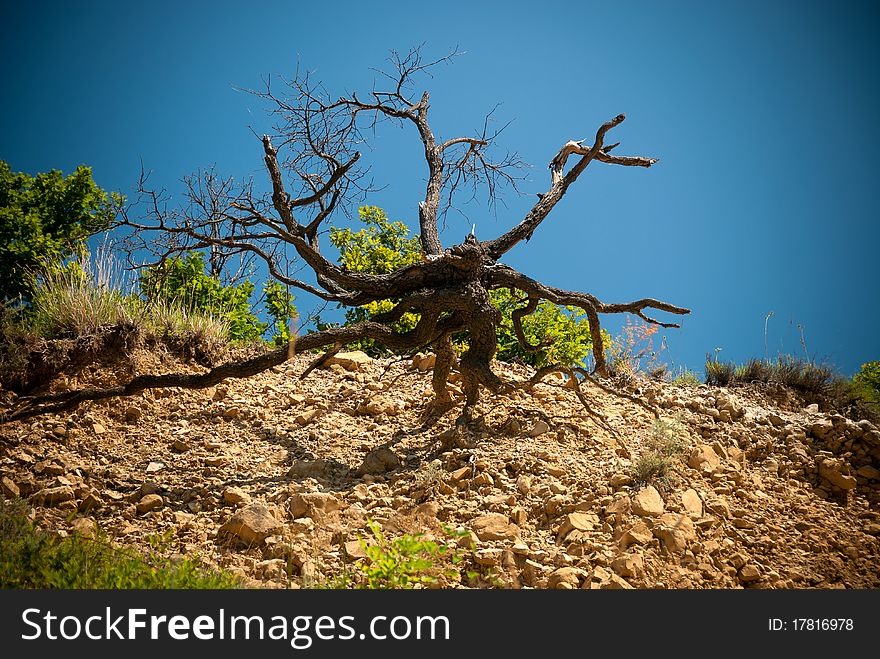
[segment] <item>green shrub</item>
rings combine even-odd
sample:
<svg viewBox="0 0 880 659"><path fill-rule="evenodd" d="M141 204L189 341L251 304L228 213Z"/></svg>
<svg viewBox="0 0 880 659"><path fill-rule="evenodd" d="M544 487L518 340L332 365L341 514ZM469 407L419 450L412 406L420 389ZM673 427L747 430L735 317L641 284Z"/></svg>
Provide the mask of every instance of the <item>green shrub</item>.
<svg viewBox="0 0 880 659"><path fill-rule="evenodd" d="M66 178L57 170L32 176L22 173L12 172L6 161L0 161L0 300L22 300L29 303L36 286L35 278L47 270L59 266L63 261L83 248L88 237L109 228L123 202L123 198L118 194L105 192L95 184L89 167L81 166Z"/></svg>
<svg viewBox="0 0 880 659"><path fill-rule="evenodd" d="M523 334L531 345L542 345L538 351L527 351L517 339L513 325L512 315L513 311L524 306L525 302L515 297L509 289L490 290L490 300L501 312L502 318L497 330L498 350L496 358L503 361L519 361L538 368L548 364L561 364L567 366L580 365L592 351L592 337L586 315L579 308L557 305L542 300L535 312L522 319ZM602 333L604 346L611 346L610 336L603 329Z"/></svg>
<svg viewBox="0 0 880 659"><path fill-rule="evenodd" d="M238 579L231 574L209 570L197 560L187 558L174 562L158 553L164 539L154 537L151 550L144 556L131 550L114 547L100 530L93 539L79 534L63 538L36 529L26 515L26 504L20 500L8 501L0 498L0 588L29 589L179 589L235 588L239 586Z"/></svg>
<svg viewBox="0 0 880 659"><path fill-rule="evenodd" d="M252 342L258 340L267 329L267 324L260 322L251 309L250 298L254 290L254 284L247 280L234 285L223 285L218 278L206 274L204 260L201 252L191 251L185 255L168 259L162 264L148 268L141 274L140 288L148 303L168 305L191 312L197 312L222 320L228 328L228 339L234 342Z"/></svg>
<svg viewBox="0 0 880 659"><path fill-rule="evenodd" d="M350 271L377 274L386 274L421 260L421 249L418 236L409 237L409 229L403 222L391 222L383 210L375 206L364 206L359 209L359 219L366 226L359 231L330 227L330 241L340 252L339 263ZM348 325L363 321L391 310L395 304L395 300L379 300L360 307L345 309L345 324ZM387 356L391 351L372 339L365 339L350 345L375 357ZM407 313L391 327L397 332L405 332L415 328L419 318L417 314Z"/></svg>
<svg viewBox="0 0 880 659"><path fill-rule="evenodd" d="M568 366L580 364L591 351L592 342L587 319L579 309L542 302L534 313L523 319L523 332L531 345L549 344L536 351L528 351L518 342L513 327L512 312L526 303L518 299L507 289L490 290L490 300L503 314L497 331L498 346L497 359L505 361L518 360L536 367L551 363L560 363ZM422 260L419 236L410 236L409 229L404 223L390 221L382 209L375 206L364 206L359 209L359 219L367 226L356 232L350 229L330 228L330 240L340 251L339 263L351 271L386 274ZM345 312L346 325L365 320L392 309L396 300L380 300ZM363 340L351 345L374 356L385 356L391 353L373 340ZM419 318L418 314L408 313L392 326L396 332L405 332L414 328ZM603 333L606 344L610 346L610 337Z"/></svg>
<svg viewBox="0 0 880 659"><path fill-rule="evenodd" d="M853 383L856 393L866 401L873 404L880 404L880 361L872 361L862 364L860 371L853 378Z"/></svg>
<svg viewBox="0 0 880 659"><path fill-rule="evenodd" d="M289 321L297 316L297 312L293 302L294 297L285 286L276 280L271 280L264 286L265 306L266 313L272 320L270 326L274 331L272 342L277 346L287 345L291 339L291 334Z"/></svg>
<svg viewBox="0 0 880 659"><path fill-rule="evenodd" d="M354 565L354 570L345 574L330 585L336 588L379 589L411 589L435 584L441 577L456 577L457 571L453 568L444 568L441 564L447 560L453 565L459 563L461 558L456 551L450 550L448 546L425 538L420 534L406 534L390 539L383 534L379 524L369 519L368 526L372 536L370 541L359 536L359 543L366 557ZM455 532L447 531L451 535L456 536Z"/></svg>

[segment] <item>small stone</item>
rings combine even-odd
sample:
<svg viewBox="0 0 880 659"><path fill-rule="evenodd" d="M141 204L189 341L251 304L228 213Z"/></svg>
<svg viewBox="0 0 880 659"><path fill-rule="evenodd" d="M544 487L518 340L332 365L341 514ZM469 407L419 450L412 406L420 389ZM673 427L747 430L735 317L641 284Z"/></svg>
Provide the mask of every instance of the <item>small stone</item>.
<svg viewBox="0 0 880 659"><path fill-rule="evenodd" d="M880 470L870 465L864 465L857 470L857 475L870 479L875 480L880 480Z"/></svg>
<svg viewBox="0 0 880 659"><path fill-rule="evenodd" d="M125 411L125 419L127 423L136 423L140 419L142 415L142 409L136 406L128 406Z"/></svg>
<svg viewBox="0 0 880 659"><path fill-rule="evenodd" d="M347 557L354 560L366 558L367 554L363 545L360 540L355 540L346 542L343 545L344 552Z"/></svg>
<svg viewBox="0 0 880 659"><path fill-rule="evenodd" d="M218 533L233 536L240 541L250 546L263 544L266 538L280 531L282 527L281 523L273 516L266 505L259 503L251 503L238 511L220 527Z"/></svg>
<svg viewBox="0 0 880 659"><path fill-rule="evenodd" d="M71 522L71 525L75 533L83 537L91 539L95 537L96 533L96 524L94 519L89 517L78 517Z"/></svg>
<svg viewBox="0 0 880 659"><path fill-rule="evenodd" d="M20 488L9 478L5 476L0 479L0 490L5 498L16 498L20 496Z"/></svg>
<svg viewBox="0 0 880 659"><path fill-rule="evenodd" d="M164 463L157 461L152 461L147 465L146 472L148 473L152 473L160 471L164 467Z"/></svg>
<svg viewBox="0 0 880 659"><path fill-rule="evenodd" d="M537 420L529 431L528 434L529 437L537 437L549 431L550 429L549 425L545 421L541 420Z"/></svg>
<svg viewBox="0 0 880 659"><path fill-rule="evenodd" d="M513 508L510 512L510 517L513 522L517 525L521 527L527 522L528 518L528 512L523 508L518 506Z"/></svg>
<svg viewBox="0 0 880 659"><path fill-rule="evenodd" d="M500 565L502 554L503 553L501 549L487 548L489 549L480 549L474 553L474 561L480 565L487 566L496 566Z"/></svg>
<svg viewBox="0 0 880 659"><path fill-rule="evenodd" d="M298 425L304 426L309 424L316 419L316 418L321 412L321 410L317 408L311 408L304 411L295 417L295 421Z"/></svg>
<svg viewBox="0 0 880 659"><path fill-rule="evenodd" d="M638 519L630 528L625 530L621 535L618 541L620 548L625 550L630 546L634 544L645 545L649 544L653 540L653 535L651 530L644 521Z"/></svg>
<svg viewBox="0 0 880 659"><path fill-rule="evenodd" d="M288 472L288 477L295 478L313 478L320 479L327 476L330 467L327 461L319 459L310 461L306 460L296 460L292 465Z"/></svg>
<svg viewBox="0 0 880 659"><path fill-rule="evenodd" d="M102 502L94 493L88 493L81 500L78 508L82 513L90 510L96 510L102 506Z"/></svg>
<svg viewBox="0 0 880 659"><path fill-rule="evenodd" d="M239 416L241 410L237 407L230 407L225 410L222 414L223 419L228 421L234 419Z"/></svg>
<svg viewBox="0 0 880 659"><path fill-rule="evenodd" d="M739 580L744 584L753 583L761 579L761 571L757 566L750 564L742 567L739 571Z"/></svg>
<svg viewBox="0 0 880 659"><path fill-rule="evenodd" d="M693 468L706 474L712 473L721 463L721 459L712 447L704 445L700 445L693 449L688 460L688 466Z"/></svg>
<svg viewBox="0 0 880 659"><path fill-rule="evenodd" d="M296 494L291 497L288 505L291 516L297 518L306 516L314 518L340 510L342 507L342 502L334 496L327 493L316 492L312 493Z"/></svg>
<svg viewBox="0 0 880 659"><path fill-rule="evenodd" d="M494 540L513 540L519 536L519 528L510 522L508 516L498 513L489 513L472 520L471 525L472 529L481 541Z"/></svg>
<svg viewBox="0 0 880 659"><path fill-rule="evenodd" d="M694 489L690 488L680 494L683 508L692 519L700 519L703 515L703 503L698 494Z"/></svg>
<svg viewBox="0 0 880 659"><path fill-rule="evenodd" d="M362 351L352 351L350 352L341 352L328 359L325 365L327 366L338 365L347 371L353 372L366 370L364 368L374 360Z"/></svg>
<svg viewBox="0 0 880 659"><path fill-rule="evenodd" d="M519 555L529 555L530 551L529 546L523 542L518 542L513 545L512 550L514 554Z"/></svg>
<svg viewBox="0 0 880 659"><path fill-rule="evenodd" d="M658 491L654 487L649 485L638 492L632 499L631 507L634 514L642 516L657 517L663 514L665 508L664 503Z"/></svg>
<svg viewBox="0 0 880 659"><path fill-rule="evenodd" d="M207 466L214 467L218 467L223 466L226 462L226 458L222 456L213 456L205 458L204 463Z"/></svg>
<svg viewBox="0 0 880 659"><path fill-rule="evenodd" d="M464 480L470 477L473 472L472 467L462 467L451 472L450 475L454 481L459 482Z"/></svg>
<svg viewBox="0 0 880 659"><path fill-rule="evenodd" d="M432 353L433 354L426 355L419 353L414 357L413 362L414 367L423 373L431 369L433 369L436 363L436 355Z"/></svg>
<svg viewBox="0 0 880 659"><path fill-rule="evenodd" d="M842 473L843 465L837 460L830 458L826 458L819 463L819 475L823 478L827 480L833 485L841 489L846 490L854 489L857 484L855 477Z"/></svg>
<svg viewBox="0 0 880 659"><path fill-rule="evenodd" d="M613 488L617 489L632 484L633 480L631 476L627 474L623 473L616 473L610 479L609 483Z"/></svg>
<svg viewBox="0 0 880 659"><path fill-rule="evenodd" d="M532 483L532 479L529 475L523 474L517 477L516 485L517 489L521 494L526 495L530 494Z"/></svg>
<svg viewBox="0 0 880 659"><path fill-rule="evenodd" d="M59 425L54 427L52 432L56 437L61 438L65 438L68 434L68 429L63 426Z"/></svg>
<svg viewBox="0 0 880 659"><path fill-rule="evenodd" d="M814 403L807 405L804 409L806 412L811 413L817 413L819 412L819 408L818 404Z"/></svg>
<svg viewBox="0 0 880 659"><path fill-rule="evenodd" d="M594 530L600 523L598 516L594 513L578 512L574 512L565 516L560 526L557 536L557 541L560 541L568 536L571 532L576 530L585 532Z"/></svg>
<svg viewBox="0 0 880 659"><path fill-rule="evenodd" d="M379 447L367 453L357 471L358 475L362 476L366 474L379 474L394 470L401 465L399 457L390 449L386 447Z"/></svg>
<svg viewBox="0 0 880 659"><path fill-rule="evenodd" d="M70 486L60 486L43 489L36 493L33 498L36 503L44 505L55 506L75 499L75 494L73 490Z"/></svg>
<svg viewBox="0 0 880 659"><path fill-rule="evenodd" d="M568 566L559 568L551 573L548 579L547 587L551 589L567 589L566 587L573 589L579 588L581 583L586 579L587 575L586 571L581 568Z"/></svg>
<svg viewBox="0 0 880 659"><path fill-rule="evenodd" d="M222 495L225 502L231 504L242 504L250 502L251 498L250 495L240 488L234 487L229 487L224 490Z"/></svg>
<svg viewBox="0 0 880 659"><path fill-rule="evenodd" d="M665 548L672 553L684 553L688 548L688 543L697 539L694 523L689 516L675 513L666 513L658 519L653 530L654 534Z"/></svg>
<svg viewBox="0 0 880 659"><path fill-rule="evenodd" d="M644 561L642 556L638 554L627 554L616 558L612 561L611 566L615 573L623 577L640 577L644 572Z"/></svg>
<svg viewBox="0 0 880 659"><path fill-rule="evenodd" d="M99 435L105 434L107 432L105 427L101 423L93 423L92 427L94 434Z"/></svg>
<svg viewBox="0 0 880 659"><path fill-rule="evenodd" d="M463 548L470 549L474 549L479 543L479 539L476 534L471 531L467 531L460 536L457 542L457 546Z"/></svg>
<svg viewBox="0 0 880 659"><path fill-rule="evenodd" d="M542 574L544 567L541 563L528 559L525 562L520 574L520 577L524 584L531 587L534 587L537 581L538 577Z"/></svg>
<svg viewBox="0 0 880 659"><path fill-rule="evenodd" d="M190 446L187 442L180 438L176 438L172 444L172 449L177 452L182 453L190 450Z"/></svg>
<svg viewBox="0 0 880 659"><path fill-rule="evenodd" d="M139 514L146 514L146 513L164 506L164 500L159 494L148 494L140 499L136 506L136 509Z"/></svg>

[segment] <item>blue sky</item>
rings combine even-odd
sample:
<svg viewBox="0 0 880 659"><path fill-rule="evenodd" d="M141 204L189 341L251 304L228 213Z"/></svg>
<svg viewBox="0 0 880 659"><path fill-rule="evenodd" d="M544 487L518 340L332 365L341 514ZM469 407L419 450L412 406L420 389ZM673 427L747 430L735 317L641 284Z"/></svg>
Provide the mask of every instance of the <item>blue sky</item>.
<svg viewBox="0 0 880 659"><path fill-rule="evenodd" d="M495 216L481 204L467 207L468 218L451 216L444 243L458 243L476 222L478 238L490 239L519 220L548 182L547 163L565 141L593 135L599 124L624 111L628 120L610 135L620 153L660 158L651 170L592 164L528 244L511 251L505 262L550 285L590 292L607 302L654 296L693 309L681 330L667 330L667 361L701 371L705 354L721 347L721 358L737 360L764 356L764 317L770 311L768 353L802 354L800 324L809 354L851 375L865 361L880 358L880 306L875 284L880 235L876 199L880 132L876 120L879 15L859 2L758 2L556 2L334 3L322 11L315 3L274 2L26 3L1 9L0 44L4 92L0 154L15 170L34 172L90 164L100 186L129 193L143 161L156 182L175 192L179 178L207 164L235 177L262 176L260 146L253 134L269 127L263 103L236 88L259 86L261 76L291 74L297 64L314 72L334 93L368 88L389 51L424 43L428 55L440 55L456 46L467 53L423 83L432 93L432 126L440 138L471 132L497 103L499 121L513 120L500 142L532 165L523 198L508 193ZM368 200L414 227L425 167L414 131L388 126L378 132L373 150L365 153L376 181L388 187ZM606 317L612 333L622 319Z"/></svg>

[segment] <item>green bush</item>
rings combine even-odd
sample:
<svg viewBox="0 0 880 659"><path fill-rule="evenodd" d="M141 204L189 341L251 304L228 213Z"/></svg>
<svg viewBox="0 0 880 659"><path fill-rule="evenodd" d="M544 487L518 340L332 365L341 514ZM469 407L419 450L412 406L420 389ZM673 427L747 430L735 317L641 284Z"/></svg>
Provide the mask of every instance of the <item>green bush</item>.
<svg viewBox="0 0 880 659"><path fill-rule="evenodd" d="M206 569L198 560L187 558L174 562L158 553L164 539L154 537L151 551L144 555L112 546L106 536L99 531L93 539L79 534L63 538L36 529L26 515L26 504L20 500L8 501L0 498L0 588L27 589L199 589L234 588L240 585L235 575Z"/></svg>
<svg viewBox="0 0 880 659"><path fill-rule="evenodd" d="M490 290L490 301L502 312L502 320L498 328L498 359L505 361L518 360L536 367L551 363L560 363L568 366L580 364L590 352L592 344L588 321L579 309L542 302L534 313L524 318L522 323L525 336L532 345L549 344L536 351L525 350L518 342L513 327L512 312L526 303L518 299L507 289ZM356 232L350 229L330 228L330 240L340 251L339 263L351 271L386 274L421 260L422 254L418 236L410 236L409 229L404 223L390 221L382 209L375 206L364 206L359 209L359 219L367 226ZM380 300L361 307L345 310L346 325L359 322L388 311L394 306L396 300ZM352 345L374 356L388 356L389 351L372 340L365 340ZM397 333L414 329L419 318L418 314L408 313L392 326ZM610 337L603 332L606 345L610 345Z"/></svg>
<svg viewBox="0 0 880 659"><path fill-rule="evenodd" d="M368 527L372 535L372 541L359 537L359 543L367 557L356 563L354 572L347 572L331 586L338 588L379 589L410 589L431 585L441 577L455 577L457 573L456 569L444 568L440 565L448 557L450 563L457 564L462 559L456 551L451 551L447 546L425 538L420 534L407 534L391 539L386 538L377 522L369 519Z"/></svg>
<svg viewBox="0 0 880 659"><path fill-rule="evenodd" d="M871 361L862 365L860 370L853 378L853 384L856 391L865 401L874 404L880 404L880 361Z"/></svg>
<svg viewBox="0 0 880 659"><path fill-rule="evenodd" d="M364 206L359 209L359 218L366 226L355 233L351 229L330 227L330 241L340 252L339 263L351 271L378 274L386 274L421 260L421 250L418 236L409 237L409 229L404 223L390 221L383 210L375 206ZM345 325L354 324L391 310L395 304L395 300L380 300L360 307L345 309ZM375 357L387 356L391 352L379 343L370 339L365 339L350 345ZM397 332L405 332L415 328L419 318L417 314L407 313L391 327Z"/></svg>
<svg viewBox="0 0 880 659"><path fill-rule="evenodd" d="M228 339L234 342L252 342L258 340L267 329L267 324L261 322L252 311L250 301L255 285L249 280L233 285L223 285L217 278L205 273L205 263L201 252L191 251L184 255L168 259L162 264L148 268L141 274L140 283L141 292L149 303L170 305L191 312L199 312L222 320L228 326Z"/></svg>
<svg viewBox="0 0 880 659"><path fill-rule="evenodd" d="M35 289L37 276L57 266L84 247L88 237L109 228L124 200L119 194L105 192L95 184L89 167L81 166L66 178L57 170L32 176L22 173L12 172L6 161L0 161L0 300L22 300L29 303Z"/></svg>
<svg viewBox="0 0 880 659"><path fill-rule="evenodd" d="M497 359L504 361L519 361L538 368L548 364L559 364L570 366L581 364L592 350L592 337L586 315L579 308L557 305L542 300L535 312L522 319L523 333L530 344L543 346L537 351L526 350L518 341L513 327L512 312L526 304L507 289L490 290L490 301L501 311L502 319L497 331L498 347ZM603 342L606 347L611 345L611 336L602 330Z"/></svg>
<svg viewBox="0 0 880 659"><path fill-rule="evenodd" d="M289 321L297 316L296 308L293 304L294 297L285 286L276 280L271 280L264 286L265 306L266 313L272 320L270 327L275 331L271 341L277 346L287 345L291 339L291 334Z"/></svg>

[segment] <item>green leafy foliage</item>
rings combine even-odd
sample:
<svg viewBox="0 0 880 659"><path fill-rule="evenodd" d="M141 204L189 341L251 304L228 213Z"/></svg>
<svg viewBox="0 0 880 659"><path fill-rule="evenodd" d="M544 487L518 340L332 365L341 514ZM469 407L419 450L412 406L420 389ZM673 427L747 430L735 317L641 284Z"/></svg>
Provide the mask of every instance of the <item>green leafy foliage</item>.
<svg viewBox="0 0 880 659"><path fill-rule="evenodd" d="M338 588L354 587L360 589L411 589L435 583L441 577L455 577L459 573L453 568L443 568L441 564L447 561L453 565L460 562L461 558L456 551L451 551L448 546L426 538L420 534L406 534L390 539L383 535L381 525L370 519L367 524L373 539L359 538L359 543L367 558L357 563L353 574L348 573L332 585ZM459 534L447 530L453 536Z"/></svg>
<svg viewBox="0 0 880 659"><path fill-rule="evenodd" d="M294 297L285 286L275 280L271 280L264 286L265 306L266 312L272 320L270 327L275 331L272 340L276 346L282 346L288 344L291 338L291 334L289 321L297 316L297 312L293 303Z"/></svg>
<svg viewBox="0 0 880 659"><path fill-rule="evenodd" d="M521 361L537 368L549 364L578 365L589 355L592 347L592 339L587 318L581 310L574 307L556 305L545 301L540 302L534 313L524 317L522 321L523 332L530 345L543 345L538 351L527 351L518 341L514 330L512 316L513 311L524 306L526 302L519 299L508 289L490 290L490 300L501 312L502 318L497 331L498 348L497 359L504 361ZM603 342L607 347L611 342L610 335L602 330Z"/></svg>
<svg viewBox="0 0 880 659"><path fill-rule="evenodd" d="M108 538L98 529L92 538L78 534L64 538L36 529L26 515L27 506L20 500L7 501L0 498L0 588L25 589L199 589L234 588L239 586L238 579L233 575L208 569L197 560L189 558L173 562L162 555L160 550L168 541L167 537L152 537L150 551L145 555L112 546Z"/></svg>
<svg viewBox="0 0 880 659"><path fill-rule="evenodd" d="M522 319L524 334L532 345L548 343L538 351L527 351L518 343L513 327L512 312L525 304L505 288L489 292L491 301L502 313L502 320L498 328L498 359L507 361L518 360L537 367L550 363L573 365L581 363L590 352L592 344L587 318L579 309L542 302L534 313ZM330 240L340 251L339 263L351 271L384 274L421 261L422 255L418 236L410 236L409 229L404 223L390 221L383 210L375 206L364 206L359 209L359 219L367 226L356 232L350 229L330 228ZM383 300L346 311L346 325L359 322L390 310L395 305L395 300ZM389 352L375 341L368 340L357 343L356 347L374 356L385 356ZM393 327L398 333L414 329L419 318L417 314L407 313ZM610 337L603 332L603 337L610 345Z"/></svg>
<svg viewBox="0 0 880 659"><path fill-rule="evenodd" d="M82 165L66 178L60 171L54 170L34 176L13 171L5 161L0 161L0 300L20 299L29 303L35 290L37 277L60 264L83 247L89 236L108 229L123 202L121 195L104 191L94 182L90 168Z"/></svg>
<svg viewBox="0 0 880 659"><path fill-rule="evenodd" d="M250 342L258 340L267 329L267 324L261 322L251 310L250 298L254 290L254 284L248 280L232 285L223 285L218 278L211 276L205 272L205 263L201 252L191 251L184 255L168 259L162 264L147 269L142 273L140 283L141 290L149 303L163 303L217 317L227 324L229 333L228 338L234 342Z"/></svg>
<svg viewBox="0 0 880 659"><path fill-rule="evenodd" d="M853 378L854 387L860 396L869 403L880 404L880 361L871 361L862 365L860 370Z"/></svg>
<svg viewBox="0 0 880 659"><path fill-rule="evenodd" d="M403 222L391 222L383 210L375 206L364 206L359 209L359 218L366 226L355 233L351 229L330 227L330 242L340 250L339 263L351 271L378 274L386 274L421 260L421 250L418 236L409 237L409 229ZM380 300L363 306L345 310L346 325L360 322L393 309L395 300ZM351 346L376 357L389 355L389 351L384 346L367 338ZM419 318L418 314L408 313L392 326L395 331L403 333L414 328Z"/></svg>

